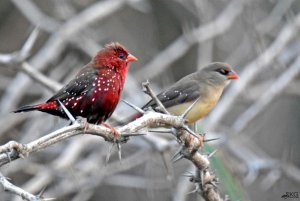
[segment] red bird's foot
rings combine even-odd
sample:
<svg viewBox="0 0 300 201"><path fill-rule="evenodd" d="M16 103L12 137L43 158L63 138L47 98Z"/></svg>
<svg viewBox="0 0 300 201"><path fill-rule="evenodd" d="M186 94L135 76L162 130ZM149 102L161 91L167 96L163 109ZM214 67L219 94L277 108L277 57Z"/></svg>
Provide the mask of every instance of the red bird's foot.
<svg viewBox="0 0 300 201"><path fill-rule="evenodd" d="M114 137L116 138L120 136L120 133L113 127L106 123L103 122L100 124L112 130Z"/></svg>

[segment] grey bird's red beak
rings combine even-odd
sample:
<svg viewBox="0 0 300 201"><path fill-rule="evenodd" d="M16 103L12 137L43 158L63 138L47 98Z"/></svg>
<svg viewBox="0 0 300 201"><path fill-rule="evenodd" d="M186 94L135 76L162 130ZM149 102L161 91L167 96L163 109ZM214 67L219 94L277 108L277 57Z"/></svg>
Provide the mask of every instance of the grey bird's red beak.
<svg viewBox="0 0 300 201"><path fill-rule="evenodd" d="M230 79L239 79L239 76L232 70L227 74L227 78Z"/></svg>
<svg viewBox="0 0 300 201"><path fill-rule="evenodd" d="M138 60L136 57L131 54L128 55L126 60L128 61L126 62L133 62Z"/></svg>

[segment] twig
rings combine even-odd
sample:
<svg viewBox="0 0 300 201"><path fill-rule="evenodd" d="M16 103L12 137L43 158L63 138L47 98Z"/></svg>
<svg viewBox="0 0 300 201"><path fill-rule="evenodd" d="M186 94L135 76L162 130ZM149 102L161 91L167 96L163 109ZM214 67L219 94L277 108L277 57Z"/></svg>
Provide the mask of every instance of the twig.
<svg viewBox="0 0 300 201"><path fill-rule="evenodd" d="M62 88L62 84L59 83L47 77L32 67L31 66L29 63L25 62L24 61L21 65L21 70L24 72L34 80L38 83L42 85L46 88L53 92L57 92L58 90Z"/></svg>
<svg viewBox="0 0 300 201"><path fill-rule="evenodd" d="M150 126L165 125L171 125L177 128L184 126L184 121L180 118L175 116L152 112L148 112L147 114L133 122L132 122L116 130L120 133L123 133L118 137L116 137L111 130L103 126L99 126L91 124L86 123L78 124L78 123L58 130L42 137L34 141L27 144L22 144L12 141L4 145L0 146L0 166L5 164L20 157L20 154L26 156L31 153L38 151L63 140L70 137L83 133L101 136L107 141L116 142L121 142L125 141L127 137L123 137L129 134L131 136L140 136L141 134L135 133L142 129Z"/></svg>
<svg viewBox="0 0 300 201"><path fill-rule="evenodd" d="M135 77L140 80L145 78L145 75L147 75L147 79L150 79L156 76L161 74L166 68L176 60L184 55L189 49L193 44L203 42L222 34L230 28L234 21L237 17L242 12L244 5L243 1L238 1L234 0L229 4L217 18L217 19L209 23L199 27L189 33L188 33L177 38L175 41L162 51L149 63L136 73L135 72Z"/></svg>
<svg viewBox="0 0 300 201"><path fill-rule="evenodd" d="M166 114L170 114L162 103L157 97L151 88L150 85L149 81L145 81L147 82L143 82L142 84L145 90L143 91L147 94L154 100L161 111Z"/></svg>
<svg viewBox="0 0 300 201"><path fill-rule="evenodd" d="M36 27L31 33L26 41L20 51L18 51L8 54L0 54L0 63L3 63L8 65L17 64L25 60L29 57L31 51L37 39L39 32L39 31Z"/></svg>
<svg viewBox="0 0 300 201"><path fill-rule="evenodd" d="M81 124L76 124L60 129L56 131L27 144L22 144L15 142L10 142L0 147L0 165L3 165L18 158L22 155L22 156L26 156L31 153L38 151L47 147L53 144L61 141L67 138L80 134L84 133L101 136L106 140L114 142L123 140L122 133L116 140L116 137L111 130L105 127L89 124L85 125ZM170 125L179 128L184 124L183 119L179 117L153 112L148 112L142 117L133 122L118 129L118 132L123 133L131 133L136 132L141 129L146 127L158 125ZM207 157L201 155L197 151L202 145L202 140L198 138L194 137L187 132L182 130L179 130L177 135L179 140L184 143L184 147L182 153L184 157L190 160L195 164L197 168L204 171L209 167L209 162ZM211 178L208 172L208 175L206 179L207 181Z"/></svg>
<svg viewBox="0 0 300 201"><path fill-rule="evenodd" d="M36 196L25 191L23 189L16 186L11 183L3 176L1 172L0 173L0 183L3 187L5 191L8 191L16 195L23 197L21 198L30 201L47 201L54 200L51 198L47 198L49 199L42 198L38 196Z"/></svg>

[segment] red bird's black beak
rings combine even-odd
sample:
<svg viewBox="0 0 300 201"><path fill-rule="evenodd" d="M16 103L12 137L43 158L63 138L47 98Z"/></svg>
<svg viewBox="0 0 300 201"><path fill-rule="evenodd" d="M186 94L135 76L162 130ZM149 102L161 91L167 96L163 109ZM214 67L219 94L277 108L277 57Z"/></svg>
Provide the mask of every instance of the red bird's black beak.
<svg viewBox="0 0 300 201"><path fill-rule="evenodd" d="M230 79L239 79L239 76L232 70L227 74L227 78Z"/></svg>
<svg viewBox="0 0 300 201"><path fill-rule="evenodd" d="M126 60L128 61L126 62L133 62L138 60L136 57L131 54L128 55Z"/></svg>

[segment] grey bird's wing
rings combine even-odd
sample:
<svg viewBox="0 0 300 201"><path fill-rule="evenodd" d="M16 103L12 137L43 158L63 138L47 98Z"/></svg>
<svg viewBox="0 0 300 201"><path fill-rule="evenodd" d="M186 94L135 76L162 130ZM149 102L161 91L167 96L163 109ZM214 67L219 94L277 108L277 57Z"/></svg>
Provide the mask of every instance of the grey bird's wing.
<svg viewBox="0 0 300 201"><path fill-rule="evenodd" d="M197 98L201 96L201 86L199 86L199 82L198 81L194 79L193 75L191 75L185 77L164 91L157 95L157 98L161 101L163 105L167 108L184 103L193 101L197 99ZM153 99L146 104L141 108L143 109L147 109L145 108L151 107L155 110L157 106L156 102Z"/></svg>

